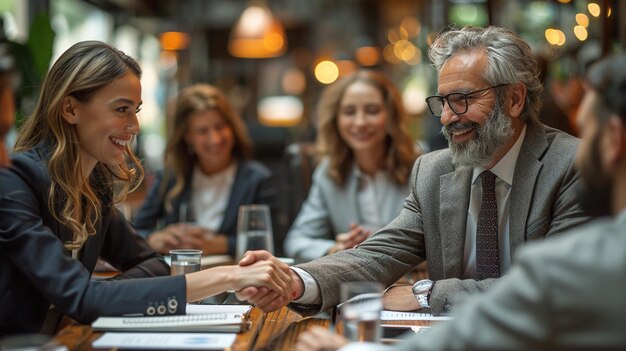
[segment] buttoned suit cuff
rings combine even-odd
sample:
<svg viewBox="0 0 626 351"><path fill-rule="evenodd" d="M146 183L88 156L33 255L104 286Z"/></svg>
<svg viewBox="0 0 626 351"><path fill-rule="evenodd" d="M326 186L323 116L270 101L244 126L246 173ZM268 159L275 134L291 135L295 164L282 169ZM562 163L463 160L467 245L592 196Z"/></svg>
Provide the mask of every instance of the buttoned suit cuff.
<svg viewBox="0 0 626 351"><path fill-rule="evenodd" d="M433 286L432 290L430 294L429 303L432 315L438 315L450 312L452 306L448 300L449 295L459 291L460 286L459 288L458 284L455 284L455 280L451 279L437 281Z"/></svg>

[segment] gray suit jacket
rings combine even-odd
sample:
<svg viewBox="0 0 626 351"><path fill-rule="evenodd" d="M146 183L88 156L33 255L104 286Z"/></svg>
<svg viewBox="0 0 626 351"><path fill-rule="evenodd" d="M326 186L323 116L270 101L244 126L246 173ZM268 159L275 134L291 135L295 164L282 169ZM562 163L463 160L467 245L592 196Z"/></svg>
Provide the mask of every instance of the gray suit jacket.
<svg viewBox="0 0 626 351"><path fill-rule="evenodd" d="M415 162L411 180L411 191L399 216L358 247L316 260L299 266L315 278L320 288L322 300L321 306L302 308L294 307L302 313L313 313L330 308L339 302L339 286L341 282L358 280L379 281L389 286L422 261L428 260L429 277L437 282L431 296L430 302L433 313L438 314L446 310L451 304L452 295L461 292L480 291L491 285L494 280L461 280L463 269L462 264L471 182L472 169L468 167L456 168L452 165L450 151L446 149L424 155ZM577 204L575 191L579 178L573 164L578 139L557 130L538 124L528 124L526 134L516 165L510 197L510 242L512 256L524 242L562 232L581 223L585 222L588 218Z"/></svg>
<svg viewBox="0 0 626 351"><path fill-rule="evenodd" d="M328 176L329 160L325 158L316 169L313 176L313 184L307 198L302 207L287 236L284 244L285 252L299 261L309 261L322 256L335 244L335 234L349 232L351 222L358 224L364 224L364 217L359 211L357 199L360 178L355 168L348 176L345 184L340 186ZM386 193L381 195L382 203L378 205L382 210L380 217L382 224L388 223L398 215L401 209L405 198L409 192L408 182L403 186L393 183L390 177L387 182Z"/></svg>
<svg viewBox="0 0 626 351"><path fill-rule="evenodd" d="M392 350L557 350L593 349L598 350L626 350L626 210L617 221L604 219L595 221L563 236L524 247L511 271L482 296L473 297L456 312L454 320L443 323L422 335L416 335Z"/></svg>

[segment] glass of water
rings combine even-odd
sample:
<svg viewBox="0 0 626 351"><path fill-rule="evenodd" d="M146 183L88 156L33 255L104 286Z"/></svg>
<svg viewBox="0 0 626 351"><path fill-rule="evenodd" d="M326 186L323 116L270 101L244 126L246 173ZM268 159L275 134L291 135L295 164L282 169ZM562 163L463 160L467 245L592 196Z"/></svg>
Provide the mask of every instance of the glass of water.
<svg viewBox="0 0 626 351"><path fill-rule="evenodd" d="M239 207L238 220L236 262L242 258L246 251L253 250L265 250L273 254L274 250L273 245L272 227L269 207L266 205L243 205Z"/></svg>
<svg viewBox="0 0 626 351"><path fill-rule="evenodd" d="M201 262L202 250L192 249L177 249L175 250L170 250L171 266L171 275L179 275L196 272L200 270L201 266Z"/></svg>
<svg viewBox="0 0 626 351"><path fill-rule="evenodd" d="M383 287L380 283L372 282L348 282L342 284L340 288L341 298L342 303L338 306L343 322L343 333L346 338L354 342L379 342L381 337L380 316L383 307L382 298Z"/></svg>

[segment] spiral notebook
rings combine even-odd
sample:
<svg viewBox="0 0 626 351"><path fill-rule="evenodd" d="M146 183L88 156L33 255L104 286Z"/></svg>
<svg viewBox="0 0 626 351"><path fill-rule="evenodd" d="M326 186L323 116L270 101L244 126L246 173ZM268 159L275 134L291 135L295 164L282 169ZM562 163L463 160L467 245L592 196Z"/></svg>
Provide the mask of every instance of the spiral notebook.
<svg viewBox="0 0 626 351"><path fill-rule="evenodd" d="M101 317L92 323L92 327L94 331L107 332L115 331L120 332L219 332L226 333L230 332L234 333L243 331L247 329L248 323L247 317L251 306L197 306L195 311L190 305L186 315L164 316L110 317Z"/></svg>

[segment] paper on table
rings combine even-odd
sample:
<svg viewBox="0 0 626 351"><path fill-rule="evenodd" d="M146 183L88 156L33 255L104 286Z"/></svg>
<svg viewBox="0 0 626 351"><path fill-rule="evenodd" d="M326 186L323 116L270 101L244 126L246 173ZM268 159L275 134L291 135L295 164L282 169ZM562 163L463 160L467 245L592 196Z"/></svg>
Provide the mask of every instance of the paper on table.
<svg viewBox="0 0 626 351"><path fill-rule="evenodd" d="M446 321L454 318L451 316L434 316L429 313L407 312L392 311L386 310L381 311L381 320L393 321L394 320L414 320L437 321Z"/></svg>
<svg viewBox="0 0 626 351"><path fill-rule="evenodd" d="M235 340L237 334L223 333L212 333L208 334L202 333L164 333L160 334L152 333L105 333L105 334L91 344L94 349L101 348L112 349L110 348L127 349L178 349L201 350L222 350L230 347Z"/></svg>
<svg viewBox="0 0 626 351"><path fill-rule="evenodd" d="M186 314L198 314L221 313L235 313L239 314L244 315L248 314L252 307L251 305L208 305L186 304Z"/></svg>

